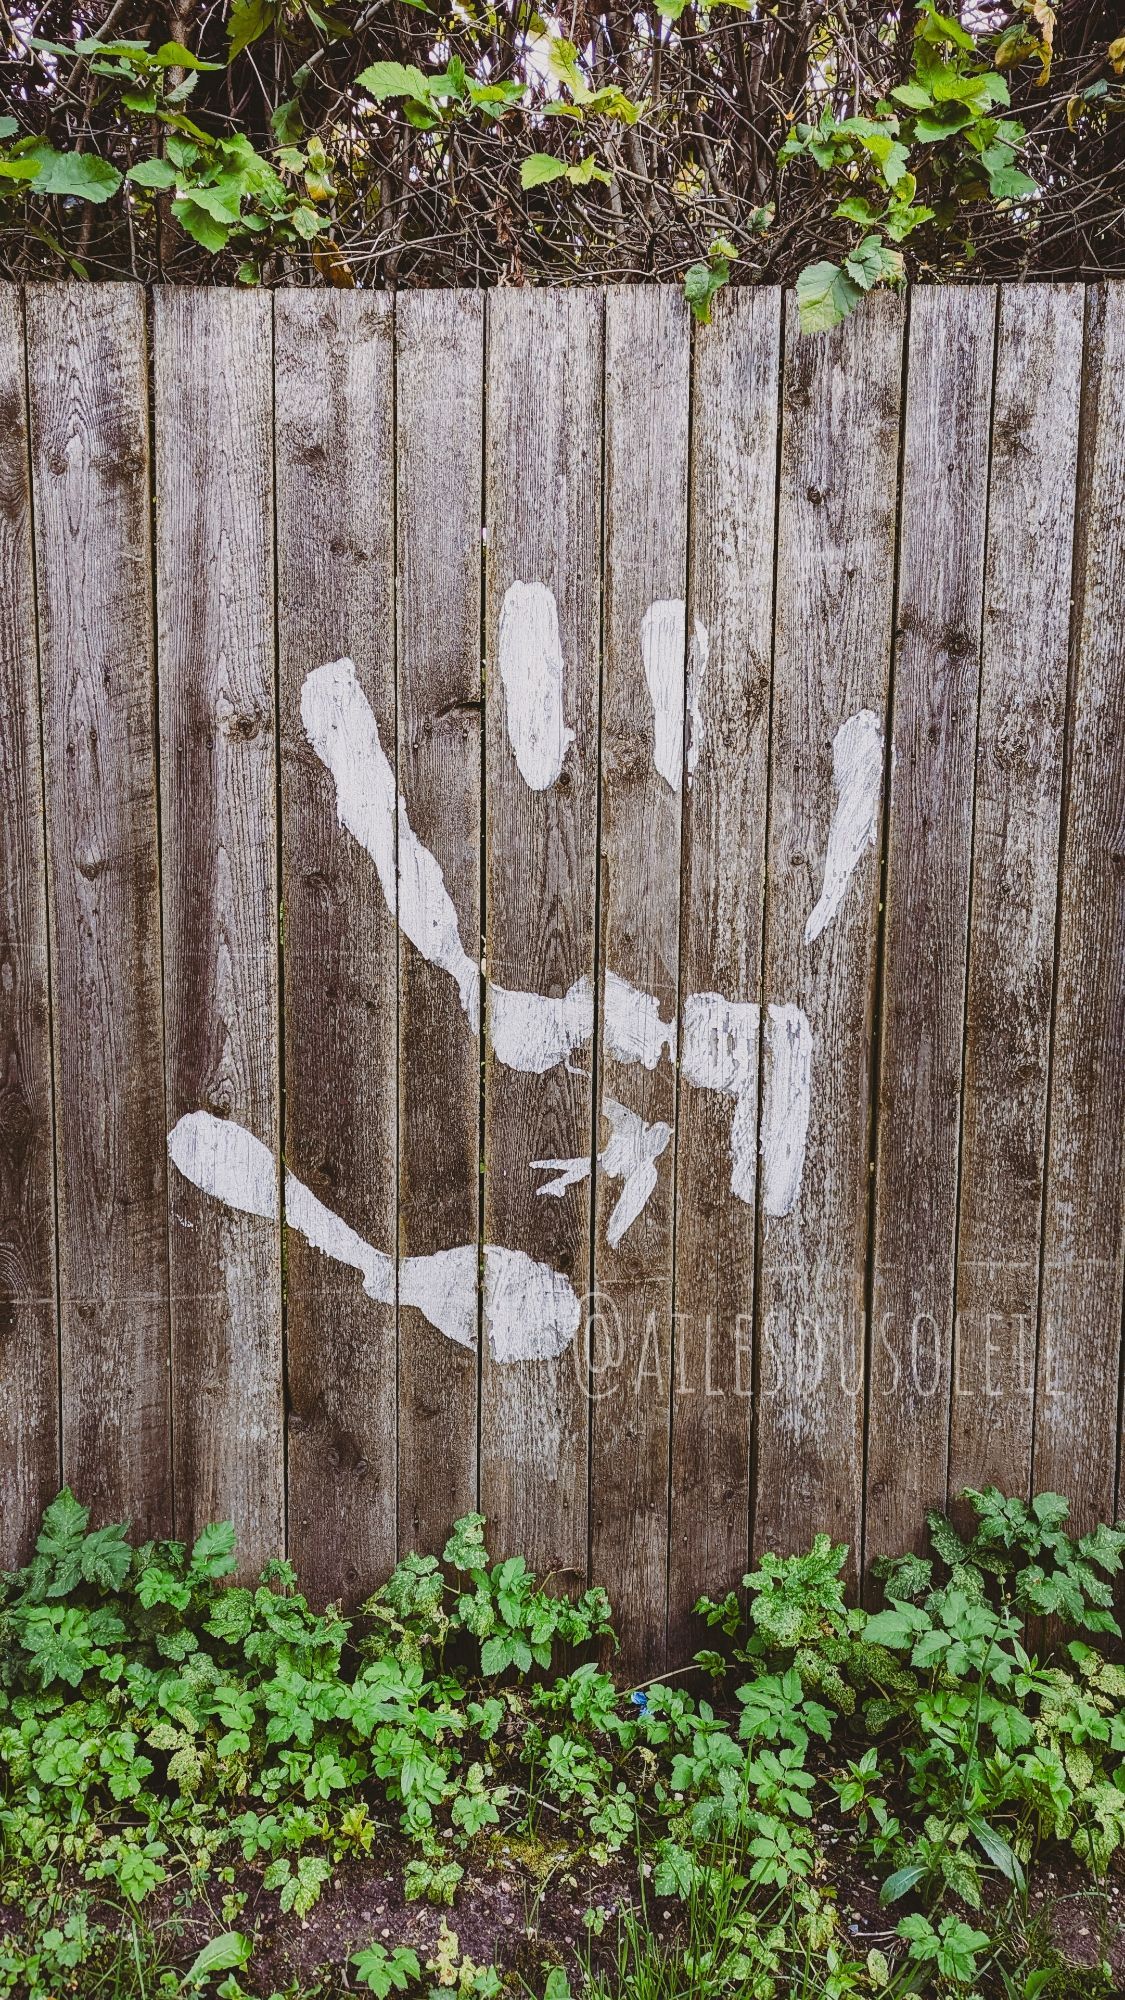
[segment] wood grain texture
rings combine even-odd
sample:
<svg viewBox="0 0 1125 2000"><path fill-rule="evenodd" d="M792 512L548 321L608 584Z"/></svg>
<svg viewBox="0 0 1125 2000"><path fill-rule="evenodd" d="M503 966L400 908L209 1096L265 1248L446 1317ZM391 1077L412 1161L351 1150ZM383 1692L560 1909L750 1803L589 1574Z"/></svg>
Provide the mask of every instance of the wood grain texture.
<svg viewBox="0 0 1125 2000"><path fill-rule="evenodd" d="M183 288L156 292L154 369L157 488L156 564L159 650L168 1123L196 1109L233 1120L278 1154L278 968L272 432L272 311L269 296ZM246 1572L280 1551L284 1538L280 1223L225 1207L170 1170L173 1398L177 1532L187 1538L212 1519L233 1519Z"/></svg>
<svg viewBox="0 0 1125 2000"><path fill-rule="evenodd" d="M0 717L0 1096L0 1564L14 1568L29 1557L40 1514L61 1483L59 1424L53 1131L48 948L39 695L22 305L16 288L0 286Z"/></svg>
<svg viewBox="0 0 1125 2000"><path fill-rule="evenodd" d="M487 535L486 596L486 943L489 982L559 998L582 976L594 982L600 592L600 482L603 338L603 297L592 291L521 292L492 292L488 301L485 473ZM575 1345L555 1361L495 1362L485 1346L482 1358L480 1498L498 1550L524 1553L534 1566L586 1573L588 1412L581 1327ZM593 1119L589 1054L580 1050L573 1064L526 1075L487 1056L485 1071L485 1241L524 1252L564 1272L581 1299L590 1281L590 1186L581 1181L559 1199L540 1197L532 1160L590 1155ZM516 580L541 583L555 596L565 677L565 719L575 737L555 785L533 792L518 770L509 739L497 662L499 616L506 592Z"/></svg>
<svg viewBox="0 0 1125 2000"><path fill-rule="evenodd" d="M396 927L369 856L338 820L334 780L308 742L301 718L301 689L309 671L346 655L352 659L393 765L395 724L393 566L393 319L387 296L305 290L275 294L275 406L282 850L284 1047L284 1153L287 1169L365 1240L391 1254L396 1227ZM331 1260L290 1229L285 1241L289 1548L304 1585L322 1598L352 1602L396 1561L396 1307L368 1298L355 1271Z"/></svg>
<svg viewBox="0 0 1125 2000"><path fill-rule="evenodd" d="M779 503L764 1002L803 1008L812 1038L811 1103L803 1183L791 1214L764 1217L760 1253L760 1403L754 1527L754 1548L794 1548L820 1528L849 1543L853 1568L860 1537L872 1009L877 927L878 859L873 847L862 854L833 922L809 945L805 926L821 891L835 797L832 744L844 721L867 708L885 723L892 606L903 315L900 301L873 296L867 312L826 337L802 338L787 300Z"/></svg>
<svg viewBox="0 0 1125 2000"><path fill-rule="evenodd" d="M950 1440L949 1494L994 1482L1007 1493L1029 1494L1035 1354L1070 616L1071 569L1083 332L1081 287L1005 287L1001 298L993 427L979 741L977 754L971 937L965 1063L955 1371Z"/></svg>
<svg viewBox="0 0 1125 2000"><path fill-rule="evenodd" d="M715 992L736 1003L760 1004L772 622L781 293L775 288L747 289L717 301L713 325L696 333L691 460L689 630L699 618L707 635L707 662L700 702L703 738L691 783L684 796L681 941L681 1016L686 995ZM745 1110L732 1095L680 1083L676 1143L677 1210L668 1614L670 1659L687 1658L698 1638L691 1608L701 1591L720 1596L742 1578L748 1559L755 1235L755 1205L731 1188L736 1117L757 1128L757 1061Z"/></svg>
<svg viewBox="0 0 1125 2000"><path fill-rule="evenodd" d="M30 288L27 309L52 965L58 1202L63 1474L100 1519L131 1519L138 1536L169 1533L172 1523L166 1162L145 313L139 288L111 285L78 289Z"/></svg>
<svg viewBox="0 0 1125 2000"><path fill-rule="evenodd" d="M926 1510L945 1507L954 1319L961 1086L988 478L989 427L996 321L995 289L925 290L914 300L910 318L893 677L893 751L886 846L885 904L874 1228L865 1548L867 1557L900 1552L923 1534Z"/></svg>
<svg viewBox="0 0 1125 2000"><path fill-rule="evenodd" d="M1067 1492L1078 1531L1113 1517L1117 1460L1118 1382L1125 1233L1125 819L1125 554L1121 531L1121 495L1125 485L1125 284L1088 294L1075 590L1071 706L1061 882L1033 1468L1034 1489Z"/></svg>
<svg viewBox="0 0 1125 2000"><path fill-rule="evenodd" d="M457 912L465 950L481 955L481 759L483 720L481 635L484 301L480 293L402 293L397 304L397 581L399 775L413 830L436 856ZM480 1035L471 1031L453 982L402 940L399 963L400 1071L399 1254L422 1255L477 1241L480 1233ZM448 1341L413 1307L401 1306L399 1363L399 1549L440 1549L454 1519L477 1505L478 1362L475 1354Z"/></svg>
<svg viewBox="0 0 1125 2000"><path fill-rule="evenodd" d="M685 640L690 334L685 302L672 288L625 287L608 292L606 310L605 572L601 765L600 923L603 994L599 1067L600 1147L612 1136L611 1105L671 1133L655 1164L656 1183L641 1212L614 1246L606 1236L623 1185L600 1171L596 1178L594 1275L602 1356L594 1355L598 1390L591 1412L591 1573L611 1594L629 1665L662 1658L667 1588L675 1184L676 1071L667 1050L653 1049L651 1062L619 1061L606 1025L604 982L608 972L653 1000L674 1033L679 1007L679 888L687 657ZM666 746L676 783L660 769L661 703L652 678L654 653L661 655L677 742ZM642 650L645 619L654 620L647 673Z"/></svg>

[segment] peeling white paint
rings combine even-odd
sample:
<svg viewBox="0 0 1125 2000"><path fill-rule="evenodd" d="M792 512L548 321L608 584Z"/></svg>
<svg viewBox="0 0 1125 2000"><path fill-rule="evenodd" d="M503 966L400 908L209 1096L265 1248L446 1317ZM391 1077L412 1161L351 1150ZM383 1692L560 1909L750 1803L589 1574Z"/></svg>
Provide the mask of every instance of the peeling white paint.
<svg viewBox="0 0 1125 2000"><path fill-rule="evenodd" d="M525 1072L540 1074L561 1062L568 1061L573 1051L590 1040L593 1030L593 991L588 977L583 975L559 998L506 989L492 983L488 988L488 1033L496 1058L508 1067Z"/></svg>
<svg viewBox="0 0 1125 2000"><path fill-rule="evenodd" d="M403 799L396 792L393 773L382 747L376 720L349 658L343 658L310 671L302 687L301 718L312 747L335 780L338 820L371 855L388 906L405 934L427 961L448 972L457 984L463 1008L475 1032L479 1021L479 967L462 948L456 912L436 858L412 832Z"/></svg>
<svg viewBox="0 0 1125 2000"><path fill-rule="evenodd" d="M644 613L641 624L641 648L644 671L653 710L654 730L654 766L673 791L680 790L682 774L684 727L686 613L683 599L655 601Z"/></svg>
<svg viewBox="0 0 1125 2000"><path fill-rule="evenodd" d="M519 1252L486 1245L484 1252L484 1312L493 1357L500 1362L557 1357L574 1337L580 1318L579 1300L565 1275ZM168 1136L169 1155L179 1171L197 1187L237 1211L276 1221L279 1211L277 1176L273 1155L263 1143L238 1124L199 1110L181 1118ZM398 1275L399 1302L419 1309L438 1331L461 1346L476 1348L478 1252L475 1244L402 1260ZM360 1272L365 1292L376 1301L391 1304L396 1297L392 1258L371 1246L291 1173L285 1173L285 1218L315 1249Z"/></svg>
<svg viewBox="0 0 1125 2000"><path fill-rule="evenodd" d="M807 1016L797 1005L768 1005L765 1041L767 1059L761 1144L764 1186L763 1205L766 1215L776 1217L788 1216L794 1209L801 1186L811 1102L812 1033Z"/></svg>
<svg viewBox="0 0 1125 2000"><path fill-rule="evenodd" d="M554 1359L570 1345L578 1329L581 1305L566 1275L518 1251L488 1245L485 1251L484 1290L484 1322L492 1358L500 1363Z"/></svg>
<svg viewBox="0 0 1125 2000"><path fill-rule="evenodd" d="M604 989L604 1037L606 1049L618 1060L627 1063L640 1063L647 1069L655 1069L666 1047L670 1061L676 1061L676 1021L665 1022L660 1018L659 1003L656 997L642 992L608 969Z"/></svg>
<svg viewBox="0 0 1125 2000"><path fill-rule="evenodd" d="M683 1019L682 1062L683 1077L693 1085L726 1094L735 1100L731 1131L731 1189L737 1198L752 1204L755 1196L758 1059L760 1011L756 1003L733 1003L717 992L691 995L685 1003Z"/></svg>
<svg viewBox="0 0 1125 2000"><path fill-rule="evenodd" d="M607 1241L615 1248L643 1209L657 1185L656 1162L671 1139L671 1127L660 1120L649 1125L639 1114L608 1097L603 1108L613 1136L597 1156L599 1168L610 1178L623 1181L622 1191L607 1222ZM549 1171L556 1176L536 1190L541 1195L561 1196L567 1189L590 1176L591 1166L589 1155L571 1159L549 1159L532 1162L533 1171Z"/></svg>
<svg viewBox="0 0 1125 2000"><path fill-rule="evenodd" d="M394 1266L389 1256L373 1248L290 1172L285 1173L285 1220L313 1246L326 1255L361 1272L364 1292L378 1303L393 1304L395 1295Z"/></svg>
<svg viewBox="0 0 1125 2000"><path fill-rule="evenodd" d="M477 1246L469 1245L402 1260L399 1267L399 1304L417 1308L431 1324L452 1341L469 1349L476 1349L478 1328L477 1296L479 1260Z"/></svg>
<svg viewBox="0 0 1125 2000"><path fill-rule="evenodd" d="M544 791L556 783L575 733L565 723L564 682L565 673L555 596L543 583L516 580L508 588L501 607L498 636L499 671L504 691L508 735L518 768L531 790Z"/></svg>
<svg viewBox="0 0 1125 2000"><path fill-rule="evenodd" d="M805 925L804 940L807 945L820 936L837 914L851 876L865 850L875 843L883 784L884 734L878 715L866 708L849 717L841 726L833 739L833 776L837 797L828 835L823 883L820 896Z"/></svg>
<svg viewBox="0 0 1125 2000"><path fill-rule="evenodd" d="M688 654L687 729L686 759L689 790L697 767L705 735L705 729L702 712L702 691L709 661L710 645L708 630L697 615L693 621L693 635Z"/></svg>
<svg viewBox="0 0 1125 2000"><path fill-rule="evenodd" d="M279 1211L276 1163L270 1150L240 1125L201 1110L183 1115L168 1135L169 1156L182 1175L199 1189L240 1212L275 1220Z"/></svg>

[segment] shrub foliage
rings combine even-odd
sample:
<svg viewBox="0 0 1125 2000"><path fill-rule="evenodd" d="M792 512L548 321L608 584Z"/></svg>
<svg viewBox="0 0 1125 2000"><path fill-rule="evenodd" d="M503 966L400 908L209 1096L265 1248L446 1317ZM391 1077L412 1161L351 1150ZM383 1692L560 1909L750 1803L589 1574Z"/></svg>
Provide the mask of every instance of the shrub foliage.
<svg viewBox="0 0 1125 2000"><path fill-rule="evenodd" d="M4 115L0 123L0 258L9 276L72 275L189 281L439 285L683 278L700 317L722 282L802 280L806 324L828 325L870 286L900 276L1095 276L1121 268L1125 234L1125 9L1118 0L965 0L949 15L931 1L657 0L596 10L578 0L554 13L506 0L112 0L49 0L34 9L5 8Z"/></svg>

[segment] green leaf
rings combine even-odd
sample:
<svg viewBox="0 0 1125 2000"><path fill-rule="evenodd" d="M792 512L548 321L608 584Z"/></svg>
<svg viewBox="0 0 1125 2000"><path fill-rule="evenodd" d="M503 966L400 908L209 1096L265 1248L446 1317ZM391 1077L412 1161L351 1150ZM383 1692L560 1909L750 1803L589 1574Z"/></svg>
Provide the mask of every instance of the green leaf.
<svg viewBox="0 0 1125 2000"><path fill-rule="evenodd" d="M114 165L93 153L59 152L44 142L28 156L39 160L42 169L36 181L35 193L84 199L100 205L116 194L122 183L122 175Z"/></svg>
<svg viewBox="0 0 1125 2000"><path fill-rule="evenodd" d="M266 32L273 25L274 11L269 0L233 0L227 27L229 58L232 60Z"/></svg>
<svg viewBox="0 0 1125 2000"><path fill-rule="evenodd" d="M355 79L377 102L400 98L412 98L425 102L429 95L428 79L417 67L390 61L380 61L367 66Z"/></svg>
<svg viewBox="0 0 1125 2000"><path fill-rule="evenodd" d="M218 221L191 197L185 197L172 203L172 213L187 233L209 251L218 252L224 248L230 233L229 228Z"/></svg>
<svg viewBox="0 0 1125 2000"><path fill-rule="evenodd" d="M184 1986L197 1985L214 1973L239 1969L249 1962L253 1949L252 1941L247 1935L238 1931L229 1931L210 1940L197 1955L184 1979Z"/></svg>
<svg viewBox="0 0 1125 2000"><path fill-rule="evenodd" d="M145 188L161 190L169 189L175 185L177 177L174 169L168 160L161 158L151 158L137 163L128 169L126 177L130 182Z"/></svg>
<svg viewBox="0 0 1125 2000"><path fill-rule="evenodd" d="M926 1872L924 1865L916 1863L911 1863L894 1872L882 1885L879 1895L880 1905L885 1907L913 1889L923 1878Z"/></svg>
<svg viewBox="0 0 1125 2000"><path fill-rule="evenodd" d="M9 116L1 116L0 121L0 139L6 139L15 135L19 129L17 120Z"/></svg>
<svg viewBox="0 0 1125 2000"><path fill-rule="evenodd" d="M713 266L707 263L699 262L688 268L684 280L684 296L698 324L710 324L712 303L715 296L729 281L729 265Z"/></svg>
<svg viewBox="0 0 1125 2000"><path fill-rule="evenodd" d="M834 328L852 312L862 296L860 288L837 265L825 260L809 265L799 274L796 284L800 329L807 333L823 332Z"/></svg>
<svg viewBox="0 0 1125 2000"><path fill-rule="evenodd" d="M211 1524L204 1528L192 1547L191 1568L195 1575L215 1579L230 1574L236 1566L236 1538L233 1524L229 1521Z"/></svg>
<svg viewBox="0 0 1125 2000"><path fill-rule="evenodd" d="M197 57L182 44L176 41L166 41L154 53L153 60L163 68L181 68L191 71L222 71L224 64L206 61Z"/></svg>
<svg viewBox="0 0 1125 2000"><path fill-rule="evenodd" d="M525 191L565 178L567 171L566 163L549 153L535 152L525 158L521 164L520 174L521 186Z"/></svg>

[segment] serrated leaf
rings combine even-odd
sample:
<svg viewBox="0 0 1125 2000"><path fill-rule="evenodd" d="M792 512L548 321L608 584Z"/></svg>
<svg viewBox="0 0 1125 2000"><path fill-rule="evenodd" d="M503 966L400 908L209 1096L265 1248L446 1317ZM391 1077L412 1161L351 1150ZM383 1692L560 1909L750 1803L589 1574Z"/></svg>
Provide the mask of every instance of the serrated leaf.
<svg viewBox="0 0 1125 2000"><path fill-rule="evenodd" d="M367 66L355 79L378 103L401 98L412 98L425 102L429 94L427 77L415 66L389 61L380 61Z"/></svg>
<svg viewBox="0 0 1125 2000"><path fill-rule="evenodd" d="M137 163L128 169L126 177L130 182L145 188L157 190L167 190L176 184L176 173L168 160L160 158L152 158Z"/></svg>
<svg viewBox="0 0 1125 2000"><path fill-rule="evenodd" d="M554 182L567 176L567 164L550 153L535 152L525 158L521 164L520 173L521 186L525 191Z"/></svg>
<svg viewBox="0 0 1125 2000"><path fill-rule="evenodd" d="M172 205L172 213L184 230L209 251L216 253L225 247L230 232L229 227L221 223L189 196L175 201Z"/></svg>
<svg viewBox="0 0 1125 2000"><path fill-rule="evenodd" d="M39 160L42 168L34 186L37 194L84 199L97 204L103 203L116 194L122 183L122 174L113 164L92 153L60 152L46 144L35 148L30 156Z"/></svg>
<svg viewBox="0 0 1125 2000"><path fill-rule="evenodd" d="M203 71L215 72L224 69L223 64L203 60L196 56L181 43L174 41L166 41L154 53L153 60L162 67L169 68L175 67L196 72Z"/></svg>
<svg viewBox="0 0 1125 2000"><path fill-rule="evenodd" d="M826 260L821 260L805 268L797 277L796 288L801 332L812 333L827 331L835 327L854 310L862 295L858 286L836 265Z"/></svg>
<svg viewBox="0 0 1125 2000"><path fill-rule="evenodd" d="M273 23L273 9L268 0L233 0L227 28L228 40L228 55L231 60L263 35Z"/></svg>

